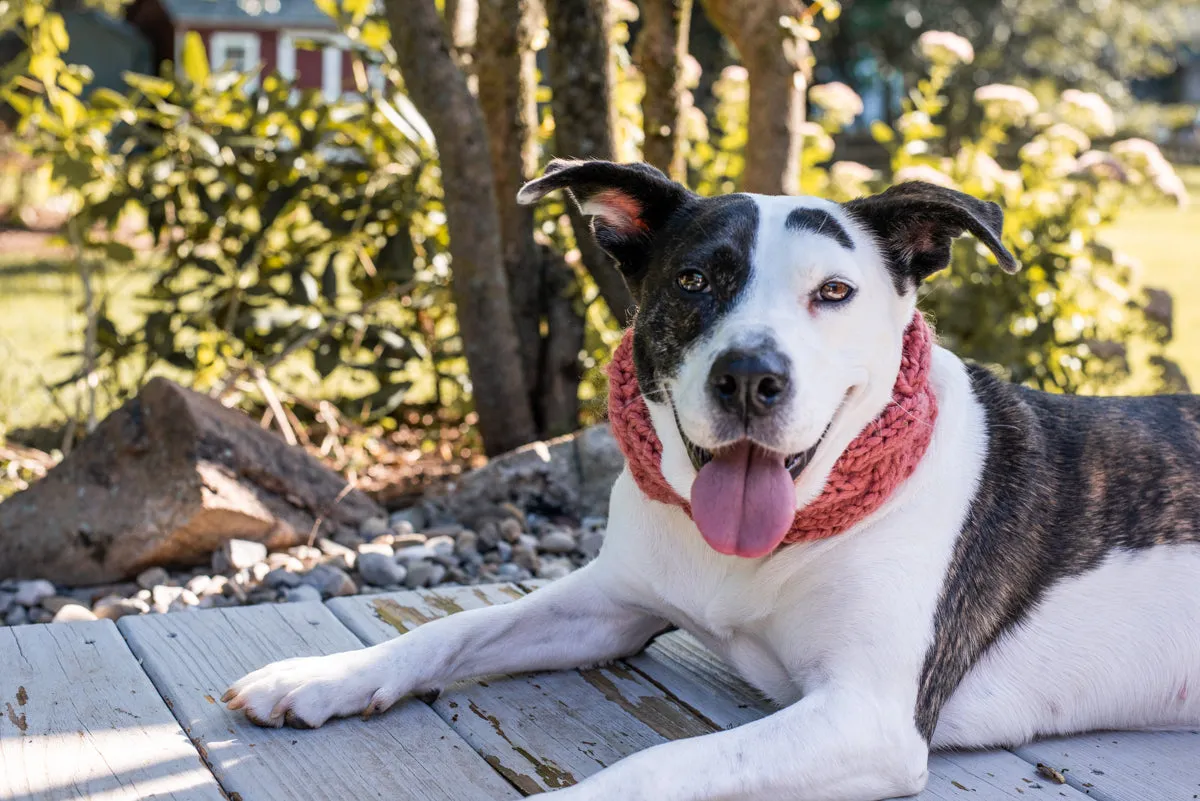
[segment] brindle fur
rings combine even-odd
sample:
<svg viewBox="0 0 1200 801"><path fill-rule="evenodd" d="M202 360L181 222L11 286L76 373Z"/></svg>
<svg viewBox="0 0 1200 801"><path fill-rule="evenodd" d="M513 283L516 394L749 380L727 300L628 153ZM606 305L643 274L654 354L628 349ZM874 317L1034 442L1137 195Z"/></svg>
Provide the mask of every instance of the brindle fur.
<svg viewBox="0 0 1200 801"><path fill-rule="evenodd" d="M979 657L1028 616L1055 582L1090 571L1114 550L1137 550L1163 544L1200 542L1200 396L1184 395L1125 398L1094 398L1050 394L1013 385L974 365L969 367L974 395L986 411L988 444L984 469L946 577L935 619L934 640L924 662L915 716L921 733L931 739L942 707Z"/></svg>

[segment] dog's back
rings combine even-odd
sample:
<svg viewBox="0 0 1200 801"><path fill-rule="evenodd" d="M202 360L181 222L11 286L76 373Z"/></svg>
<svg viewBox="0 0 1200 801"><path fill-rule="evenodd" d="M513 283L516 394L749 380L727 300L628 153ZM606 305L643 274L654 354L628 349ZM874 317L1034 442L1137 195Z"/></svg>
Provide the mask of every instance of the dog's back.
<svg viewBox="0 0 1200 801"><path fill-rule="evenodd" d="M919 709L937 711L955 690L967 664L983 658L974 673L984 675L996 660L1023 661L1035 684L1063 697L1059 714L1072 707L1097 714L1077 697L1106 687L1130 709L1138 709L1137 695L1152 692L1137 721L1106 713L1090 725L1171 725L1200 717L1199 695L1189 698L1184 661L1200 632L1180 631L1179 621L1200 619L1200 549L1190 547L1200 542L1200 397L1191 395L1104 398L1057 395L1011 385L978 366L969 367L975 398L986 409L988 449L976 496L954 553L936 618L937 644L927 660ZM938 740L957 742L954 703L949 704ZM1162 624L1158 646L1138 641ZM1085 643L1073 642L1096 626L1105 632ZM1038 632L1040 620L1052 620L1057 632ZM974 692L968 679L957 692L965 700ZM1072 673L1072 664L1083 659L1093 664ZM1142 630L1122 634L1125 619ZM927 717L920 725L932 731L935 718ZM1063 731L1080 728L1064 718ZM1032 652L1044 651L1042 662Z"/></svg>

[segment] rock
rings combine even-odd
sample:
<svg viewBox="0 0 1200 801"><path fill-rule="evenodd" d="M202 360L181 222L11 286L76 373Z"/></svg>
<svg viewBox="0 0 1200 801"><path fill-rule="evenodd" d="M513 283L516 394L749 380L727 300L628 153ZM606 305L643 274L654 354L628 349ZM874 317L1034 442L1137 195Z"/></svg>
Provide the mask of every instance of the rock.
<svg viewBox="0 0 1200 801"><path fill-rule="evenodd" d="M382 587L398 585L404 582L408 571L396 562L392 556L379 553L368 552L361 554L358 559L358 572L361 578L370 584Z"/></svg>
<svg viewBox="0 0 1200 801"><path fill-rule="evenodd" d="M504 541L514 543L518 541L523 532L521 525L516 519L508 518L499 523L499 532Z"/></svg>
<svg viewBox="0 0 1200 801"><path fill-rule="evenodd" d="M537 571L539 564L539 557L536 548L525 545L519 545L513 548L513 558L512 563L532 573Z"/></svg>
<svg viewBox="0 0 1200 801"><path fill-rule="evenodd" d="M5 625L12 626L24 625L29 623L28 611L25 607L18 604L12 607L5 616L4 621Z"/></svg>
<svg viewBox="0 0 1200 801"><path fill-rule="evenodd" d="M223 573L251 568L255 564L266 560L268 554L266 546L260 542L237 539L231 539L222 544L221 548L214 552L211 560L213 571L217 573Z"/></svg>
<svg viewBox="0 0 1200 801"><path fill-rule="evenodd" d="M500 540L499 525L493 521L488 521L479 528L478 535L478 542L483 545L484 549L490 549L495 547Z"/></svg>
<svg viewBox="0 0 1200 801"><path fill-rule="evenodd" d="M302 583L312 586L319 590L324 597L340 597L357 594L357 586L351 577L343 570L331 564L325 564L317 566L302 578Z"/></svg>
<svg viewBox="0 0 1200 801"><path fill-rule="evenodd" d="M513 552L513 546L509 543L505 541L499 541L496 546L496 551L501 562L508 562L512 560Z"/></svg>
<svg viewBox="0 0 1200 801"><path fill-rule="evenodd" d="M466 528L460 524L444 524L438 526L426 529L422 533L430 540L438 538L455 538Z"/></svg>
<svg viewBox="0 0 1200 801"><path fill-rule="evenodd" d="M202 597L209 594L214 584L213 577L206 575L198 575L189 580L185 585L187 589L199 597Z"/></svg>
<svg viewBox="0 0 1200 801"><path fill-rule="evenodd" d="M415 561L424 560L431 560L436 556L435 552L424 544L419 545L413 545L395 550L395 559L398 563L405 564Z"/></svg>
<svg viewBox="0 0 1200 801"><path fill-rule="evenodd" d="M14 601L20 606L31 607L38 605L45 599L55 595L57 590L50 581L40 579L38 580L22 581L17 584ZM4 505L0 505L1 510Z"/></svg>
<svg viewBox="0 0 1200 801"><path fill-rule="evenodd" d="M415 545L424 545L427 538L422 534L411 533L404 535L394 535L392 545L393 549L397 551L403 548Z"/></svg>
<svg viewBox="0 0 1200 801"><path fill-rule="evenodd" d="M138 575L135 581L140 588L145 589L151 589L157 585L167 584L169 577L168 573L163 567L151 567Z"/></svg>
<svg viewBox="0 0 1200 801"><path fill-rule="evenodd" d="M287 554L301 562L303 567L308 567L317 562L322 558L322 554L320 550L314 547L307 545L300 545L288 549ZM283 566L271 564L272 567Z"/></svg>
<svg viewBox="0 0 1200 801"><path fill-rule="evenodd" d="M594 559L599 553L603 545L605 536L604 531L587 531L582 534L579 541L578 550L587 559Z"/></svg>
<svg viewBox="0 0 1200 801"><path fill-rule="evenodd" d="M68 585L98 584L131 577L150 566L161 564L201 564L229 538L260 541L275 549L305 542L319 518L330 532L384 514L381 508L363 492L346 490L346 481L299 447L293 447L240 412L161 378L154 378L134 398L108 417L45 477L0 504L0 577L42 577Z"/></svg>
<svg viewBox="0 0 1200 801"><path fill-rule="evenodd" d="M139 599L129 599L118 596L108 596L97 601L92 610L98 618L115 620L125 616L149 613L150 609L146 602Z"/></svg>
<svg viewBox="0 0 1200 801"><path fill-rule="evenodd" d="M542 579L555 580L564 577L572 572L574 568L570 561L565 559L544 559L536 572L537 577Z"/></svg>
<svg viewBox="0 0 1200 801"><path fill-rule="evenodd" d="M46 624L52 622L54 615L46 609L38 607L27 610L29 622L33 624Z"/></svg>
<svg viewBox="0 0 1200 801"><path fill-rule="evenodd" d="M15 604L15 593L7 591L0 591L0 616L6 614L11 607Z"/></svg>
<svg viewBox="0 0 1200 801"><path fill-rule="evenodd" d="M250 575L254 582L261 582L270 571L270 567L264 562L260 562L253 565L249 571Z"/></svg>
<svg viewBox="0 0 1200 801"><path fill-rule="evenodd" d="M435 571L439 568L444 569L427 561L416 561L408 565L407 575L404 584L409 589L418 589L430 586L435 575Z"/></svg>
<svg viewBox="0 0 1200 801"><path fill-rule="evenodd" d="M79 601L71 597L55 595L45 599L41 602L41 606L52 614L55 614L63 608L69 605L81 605Z"/></svg>
<svg viewBox="0 0 1200 801"><path fill-rule="evenodd" d="M363 521L359 528L358 533L361 538L368 541L385 534L389 533L389 520L385 517L372 517Z"/></svg>
<svg viewBox="0 0 1200 801"><path fill-rule="evenodd" d="M185 592L190 598L192 607L198 603L198 598L192 593L184 588L161 585L153 588L151 592L151 605L154 611L160 613L165 613L169 611L174 603L180 600Z"/></svg>
<svg viewBox="0 0 1200 801"><path fill-rule="evenodd" d="M519 581L531 579L532 575L529 571L521 567L514 563L506 563L499 566L496 571L496 578L503 581Z"/></svg>
<svg viewBox="0 0 1200 801"><path fill-rule="evenodd" d="M272 569L283 569L298 572L304 569L303 561L290 553L282 552L276 552L268 555L267 560L268 567ZM305 548L308 546L299 546L299 548ZM317 551L317 557L319 560L319 551Z"/></svg>
<svg viewBox="0 0 1200 801"><path fill-rule="evenodd" d="M317 541L317 545L321 552L330 557L335 561L340 559L340 566L346 569L353 569L357 559L357 551L328 539L322 538Z"/></svg>
<svg viewBox="0 0 1200 801"><path fill-rule="evenodd" d="M363 544L357 547L360 559L363 554L370 553L384 555L390 559L394 559L394 551L390 544L373 542Z"/></svg>
<svg viewBox="0 0 1200 801"><path fill-rule="evenodd" d="M293 572L283 568L276 568L268 573L264 578L263 583L267 586L276 589L288 589L297 587L301 585L301 577Z"/></svg>
<svg viewBox="0 0 1200 801"><path fill-rule="evenodd" d="M624 456L608 424L603 423L582 430L575 437L576 451L579 464L581 487L578 510L584 515L607 515L612 488L625 466Z"/></svg>
<svg viewBox="0 0 1200 801"><path fill-rule="evenodd" d="M322 599L322 594L320 590L310 585L301 585L296 587L287 589L285 593L285 599L289 602L320 602Z"/></svg>
<svg viewBox="0 0 1200 801"><path fill-rule="evenodd" d="M478 552L478 547L479 537L475 532L465 528L458 536L455 541L455 552L461 555Z"/></svg>
<svg viewBox="0 0 1200 801"><path fill-rule="evenodd" d="M449 556L454 553L456 545L455 541L450 535L437 535L430 538L426 543L426 547L433 551L433 553L439 556Z"/></svg>
<svg viewBox="0 0 1200 801"><path fill-rule="evenodd" d="M80 604L73 602L64 606L55 613L52 622L55 623L63 623L93 621L99 620L98 616L86 607Z"/></svg>
<svg viewBox="0 0 1200 801"><path fill-rule="evenodd" d="M577 546L576 538L572 532L562 529L549 531L540 538L539 549L544 552L554 554L563 554L573 552Z"/></svg>
<svg viewBox="0 0 1200 801"><path fill-rule="evenodd" d="M448 570L445 566L439 564L435 564L431 575L426 586L435 586L441 583L446 577Z"/></svg>
<svg viewBox="0 0 1200 801"><path fill-rule="evenodd" d="M483 467L465 474L442 490L440 497L427 496L426 501L454 511L455 519L474 529L496 516L497 507L509 502L518 510L534 510L551 515L572 513L578 506L581 488L579 467L573 435L550 441L533 443L510 453L493 458Z"/></svg>
<svg viewBox="0 0 1200 801"><path fill-rule="evenodd" d="M389 517L389 524L393 532L398 535L424 529L428 522L428 516L423 507L415 506L410 508L394 512Z"/></svg>

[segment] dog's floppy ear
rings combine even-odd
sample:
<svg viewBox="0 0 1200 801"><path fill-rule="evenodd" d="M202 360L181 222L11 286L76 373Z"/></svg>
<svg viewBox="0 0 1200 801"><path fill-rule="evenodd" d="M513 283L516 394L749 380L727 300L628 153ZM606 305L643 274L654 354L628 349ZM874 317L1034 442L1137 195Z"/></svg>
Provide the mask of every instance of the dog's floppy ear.
<svg viewBox="0 0 1200 801"><path fill-rule="evenodd" d="M550 192L565 188L584 214L591 217L593 235L598 245L613 257L628 281L637 281L645 270L651 244L655 234L681 205L693 196L691 192L647 163L621 164L598 160L556 160L548 165L543 176L528 183L520 189L516 200L525 206L534 203Z"/></svg>
<svg viewBox="0 0 1200 801"><path fill-rule="evenodd" d="M952 240L968 231L991 251L1005 272L1015 273L1021 266L1001 241L1003 212L996 203L980 200L964 193L922 181L913 181L896 185L880 194L844 203L844 209L875 235L896 278L898 287L904 284L915 285L949 265Z"/></svg>

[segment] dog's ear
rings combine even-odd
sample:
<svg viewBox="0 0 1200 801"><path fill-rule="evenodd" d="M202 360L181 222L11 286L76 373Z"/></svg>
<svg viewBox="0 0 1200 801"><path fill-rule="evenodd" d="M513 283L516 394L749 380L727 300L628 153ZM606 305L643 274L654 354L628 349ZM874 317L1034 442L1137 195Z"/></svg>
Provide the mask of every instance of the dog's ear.
<svg viewBox="0 0 1200 801"><path fill-rule="evenodd" d="M679 207L693 196L691 192L647 163L621 164L597 160L553 160L547 167L543 176L528 183L520 189L516 200L525 206L534 203L550 192L565 188L583 214L591 217L592 233L598 245L614 258L627 281L637 282L646 269L651 244L655 235Z"/></svg>
<svg viewBox="0 0 1200 801"><path fill-rule="evenodd" d="M925 182L913 181L896 185L880 194L844 203L846 211L875 235L896 278L898 287L909 282L913 286L949 265L952 240L968 231L989 249L1005 272L1015 273L1021 266L1001 241L1003 212L996 203L980 200L964 193Z"/></svg>

